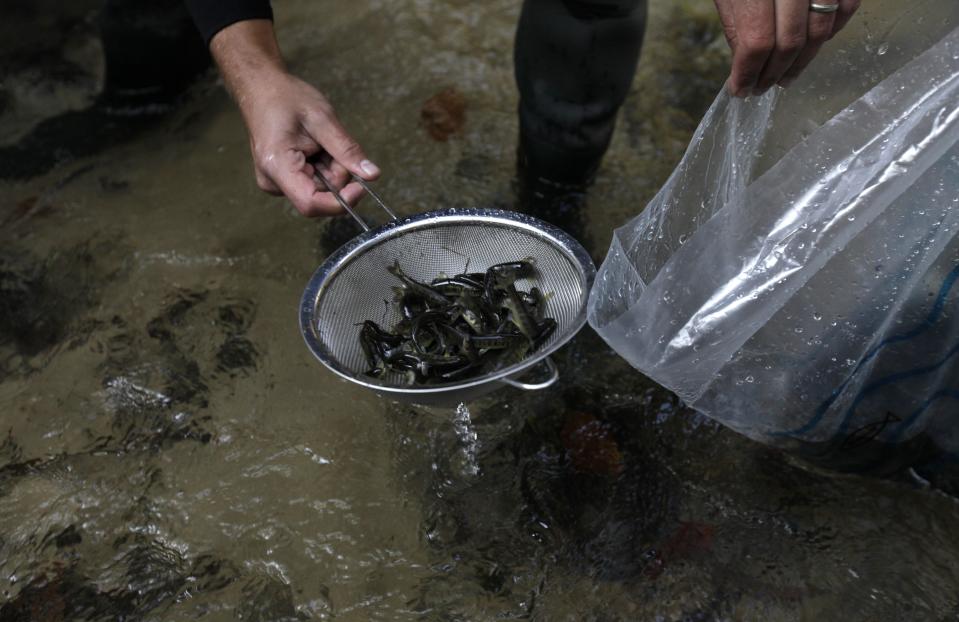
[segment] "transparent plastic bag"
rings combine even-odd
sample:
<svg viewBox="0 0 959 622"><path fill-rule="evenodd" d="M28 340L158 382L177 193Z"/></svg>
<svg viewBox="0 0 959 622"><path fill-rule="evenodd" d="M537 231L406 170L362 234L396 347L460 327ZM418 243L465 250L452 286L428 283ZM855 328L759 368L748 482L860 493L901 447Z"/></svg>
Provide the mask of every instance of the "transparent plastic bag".
<svg viewBox="0 0 959 622"><path fill-rule="evenodd" d="M634 367L676 393L690 406L753 438L771 444L809 449L842 466L844 456L858 460L862 450L909 444L959 451L959 2L909 3L875 0L856 17L861 22L819 58L806 77L789 90L741 102L720 94L700 125L685 156L665 186L641 214L617 230L590 297L589 320L594 329Z"/></svg>

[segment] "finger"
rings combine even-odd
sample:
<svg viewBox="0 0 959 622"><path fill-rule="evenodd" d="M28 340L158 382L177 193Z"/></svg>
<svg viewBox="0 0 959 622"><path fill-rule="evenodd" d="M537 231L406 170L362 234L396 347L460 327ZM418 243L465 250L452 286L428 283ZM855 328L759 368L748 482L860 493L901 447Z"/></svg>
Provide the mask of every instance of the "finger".
<svg viewBox="0 0 959 622"><path fill-rule="evenodd" d="M861 4L861 0L840 0L839 4L839 8L836 14L830 38L844 28L853 15L859 8Z"/></svg>
<svg viewBox="0 0 959 622"><path fill-rule="evenodd" d="M317 170L322 173L325 180L334 188L339 189L344 187L351 179L351 173L344 167L338 163L328 158L324 158L326 162L321 161L317 163Z"/></svg>
<svg viewBox="0 0 959 622"><path fill-rule="evenodd" d="M332 110L327 111L318 109L310 112L305 121L305 128L312 138L338 162L351 172L367 180L374 180L379 176L380 172L379 168L367 158L360 146L347 132L339 122Z"/></svg>
<svg viewBox="0 0 959 622"><path fill-rule="evenodd" d="M357 205L365 195L365 191L360 184L354 182L350 183L351 177L347 169L332 161L329 165L319 164L315 167L315 175L322 179L317 179L318 188L322 191L332 187L347 204L352 207ZM342 208L331 191L322 192L324 204L329 203L329 199L336 205L338 210L342 212Z"/></svg>
<svg viewBox="0 0 959 622"><path fill-rule="evenodd" d="M736 36L736 46L733 56L732 69L728 84L731 93L736 96L743 97L753 94L764 67L775 45L775 13L774 4L768 0L735 0L732 4L733 17Z"/></svg>
<svg viewBox="0 0 959 622"><path fill-rule="evenodd" d="M282 196L282 192L261 169L255 144L250 140L250 148L251 152L254 156L254 172L257 185L262 191L275 196Z"/></svg>
<svg viewBox="0 0 959 622"><path fill-rule="evenodd" d="M303 213L307 216L326 216L343 214L344 210L332 193L328 192L319 192L315 195L313 207ZM363 189L356 183L352 183L338 191L340 195L351 207L356 205L363 196Z"/></svg>
<svg viewBox="0 0 959 622"><path fill-rule="evenodd" d="M298 211L306 216L333 215L341 213L342 209L328 193L323 193L317 186L310 171L312 167L307 164L303 152L293 149L272 152L268 150L265 157L258 163L258 173L265 177L282 192Z"/></svg>
<svg viewBox="0 0 959 622"><path fill-rule="evenodd" d="M818 53L824 43L831 37L835 19L835 13L828 13L810 12L808 20L807 39L806 45L800 53L793 64L786 72L780 82L781 86L787 86L793 82L809 64Z"/></svg>
<svg viewBox="0 0 959 622"><path fill-rule="evenodd" d="M263 174L257 169L255 171L255 177L257 185L262 191L275 196L282 196L282 192L280 190L267 176Z"/></svg>
<svg viewBox="0 0 959 622"><path fill-rule="evenodd" d="M365 192L359 184L355 182L351 182L338 191L341 197L352 207L356 206L362 199L365 195Z"/></svg>
<svg viewBox="0 0 959 622"><path fill-rule="evenodd" d="M727 42L731 50L735 52L736 46L736 32L732 7L731 6L731 0L715 0L715 3Z"/></svg>
<svg viewBox="0 0 959 622"><path fill-rule="evenodd" d="M775 17L776 31L774 48L767 61L757 82L756 87L758 91L764 92L776 84L793 64L806 44L807 24L809 9L808 0L775 0Z"/></svg>

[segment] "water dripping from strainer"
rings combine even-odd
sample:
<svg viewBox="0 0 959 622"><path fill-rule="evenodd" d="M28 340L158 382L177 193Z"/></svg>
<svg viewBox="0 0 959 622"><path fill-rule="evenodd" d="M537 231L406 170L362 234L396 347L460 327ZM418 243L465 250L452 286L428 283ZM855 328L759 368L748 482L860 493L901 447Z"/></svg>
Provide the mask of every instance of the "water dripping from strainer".
<svg viewBox="0 0 959 622"><path fill-rule="evenodd" d="M462 477L475 477L480 472L477 455L479 445L478 436L472 423L470 411L465 403L461 403L455 408L453 419L453 429L459 441L459 464L454 468Z"/></svg>

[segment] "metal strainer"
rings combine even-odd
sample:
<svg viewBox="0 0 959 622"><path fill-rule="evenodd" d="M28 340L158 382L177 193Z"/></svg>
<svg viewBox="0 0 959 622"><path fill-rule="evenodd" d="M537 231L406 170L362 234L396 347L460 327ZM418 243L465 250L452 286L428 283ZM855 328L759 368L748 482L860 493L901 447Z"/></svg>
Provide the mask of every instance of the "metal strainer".
<svg viewBox="0 0 959 622"><path fill-rule="evenodd" d="M430 405L456 405L507 385L526 390L544 389L557 381L559 372L548 356L572 338L585 323L588 294L595 275L595 266L582 245L557 227L524 214L496 209L445 209L398 219L363 180L354 177L392 218L387 224L372 230L322 178L317 178L331 191L365 231L332 254L311 277L302 297L300 312L301 329L308 347L323 364L342 377L392 399ZM517 280L517 286L527 289L535 285L551 296L545 314L557 320L557 328L545 344L520 363L485 375L442 385L410 386L402 375L386 373L375 379L364 374L369 366L359 341L359 324L370 319L389 329L402 318L392 301L398 280L386 270L396 260L413 279L428 282L441 273L483 272L492 265L527 257L535 257L538 274L534 279ZM549 370L549 379L534 383L523 383L516 379L540 362Z"/></svg>

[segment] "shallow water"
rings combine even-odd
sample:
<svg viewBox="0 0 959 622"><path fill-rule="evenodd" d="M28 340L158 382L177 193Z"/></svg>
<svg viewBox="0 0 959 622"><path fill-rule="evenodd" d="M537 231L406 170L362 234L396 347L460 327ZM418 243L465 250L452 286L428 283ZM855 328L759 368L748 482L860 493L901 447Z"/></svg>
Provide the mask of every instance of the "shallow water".
<svg viewBox="0 0 959 622"><path fill-rule="evenodd" d="M226 95L209 80L195 87L187 103L124 141L29 180L0 184L0 620L407 620L839 620L954 619L959 613L959 512L953 498L904 482L826 474L738 436L687 410L621 362L586 330L559 357L564 386L531 396L507 389L458 413L389 404L338 380L314 362L298 334L296 311L301 290L315 267L351 230L349 222L311 222L254 188L242 122ZM361 142L387 173L378 187L403 213L450 205L510 205L516 126L510 43L519 5L507 0L316 3L275 1L282 44L294 70L325 89ZM601 254L613 227L640 209L665 179L723 78L725 49L708 1L654 2L643 64L591 201L588 241ZM56 99L65 109L82 107L95 94L98 68L86 80L33 84L27 71L11 76L14 95L0 116L2 137L13 141L39 119L28 103ZM418 124L424 100L452 85L468 102L465 131L446 142L435 142Z"/></svg>

